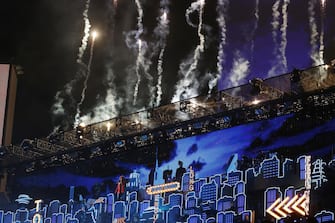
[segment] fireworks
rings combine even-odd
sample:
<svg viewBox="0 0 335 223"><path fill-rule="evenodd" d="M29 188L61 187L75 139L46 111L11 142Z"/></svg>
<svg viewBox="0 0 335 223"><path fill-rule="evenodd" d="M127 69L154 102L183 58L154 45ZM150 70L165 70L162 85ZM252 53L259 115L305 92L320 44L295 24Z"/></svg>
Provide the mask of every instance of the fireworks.
<svg viewBox="0 0 335 223"><path fill-rule="evenodd" d="M291 0L283 0L281 12L279 9L280 7L281 0L277 0L272 7L272 14L273 18L272 23L272 36L274 44L273 55L276 58L272 62L272 66L268 74L269 77L281 74L287 71L287 60L286 55L287 39L288 17L288 6ZM280 41L278 41L278 36L280 37ZM282 14L282 18L280 17Z"/></svg>
<svg viewBox="0 0 335 223"><path fill-rule="evenodd" d="M80 124L81 106L85 99L86 95L86 91L88 86L88 82L91 72L92 59L93 59L94 46L95 40L98 35L99 34L95 31L94 30L91 34L92 38L92 42L91 44L89 61L87 67L87 71L86 76L84 81L84 85L81 94L81 98L78 104L77 103L77 108L76 110L77 112L75 116L74 126L77 127L79 123L80 126Z"/></svg>
<svg viewBox="0 0 335 223"><path fill-rule="evenodd" d="M196 72L201 55L203 53L204 49L205 42L205 38L202 32L203 24L203 16L205 4L205 0L199 0L192 3L190 7L187 10L185 16L187 18L189 18L189 15L197 10L199 13L199 23L197 27L197 32L199 40L199 44L196 47L191 58L188 58L180 64L180 69L179 73L183 76L179 81L176 86L176 91L173 97L171 102L175 102L179 101L183 99L190 98L198 95L198 89L200 85ZM189 25L194 26L193 23L190 23L190 19L187 19Z"/></svg>
<svg viewBox="0 0 335 223"><path fill-rule="evenodd" d="M159 21L158 25L155 30L157 32L155 32L158 37L158 41L160 48L160 49L157 66L157 75L158 77L156 87L156 94L157 96L155 102L151 101L151 103L155 103L156 106L159 106L161 102L162 90L162 84L163 66L163 62L164 54L166 46L166 40L167 36L169 33L169 27L168 12L169 1L163 0L161 0L160 5L161 3L161 10L162 14L159 18L158 21Z"/></svg>
<svg viewBox="0 0 335 223"><path fill-rule="evenodd" d="M137 83L136 81L133 97L133 105L136 105L137 101L138 91L141 80L140 68L143 63L144 58L144 54L142 45L142 41L140 38L140 37L143 32L143 11L142 6L139 0L136 0L137 12L138 12L137 23L137 29L135 37L137 41L138 46L138 50L136 62L136 71Z"/></svg>
<svg viewBox="0 0 335 223"><path fill-rule="evenodd" d="M75 115L75 122L77 126L82 121L89 123L101 121L123 114L127 114L151 107L161 105L163 100L174 102L193 97L205 92L211 93L213 88L220 83L221 89L242 84L250 77L259 75L270 76L282 74L292 67L292 62L286 60L292 57L288 47L292 38L306 40L306 36L297 37L298 30L293 31L289 30L289 22L296 21L295 17L290 18L289 12L296 4L290 5L290 0L274 0L272 5L271 12L264 12L263 2L258 0L251 1L252 8L240 9L250 18L243 20L243 25L237 24L232 10L237 6L230 0L219 0L207 5L205 0L194 0L184 9L178 8L177 13L184 13L185 17L183 21L176 17L175 10L170 11L170 0L159 0L159 10L154 9L158 14L150 12L151 7L158 7L158 4L148 4L148 1L136 0L127 3L110 0L108 10L108 26L98 25L107 30L103 47L108 60L102 70L105 72L102 85L106 88L96 92L97 101L90 105L85 100L91 72L95 42L98 37L98 33L91 30L91 20L98 24L99 20L89 17L90 0L87 0L81 18L83 34L77 54L74 59L77 63L77 75L65 85L63 90L56 93L52 112L58 119L62 116ZM323 63L326 35L326 0L307 0L309 18L305 22L310 28L309 42L310 48L310 58L315 65ZM179 49L174 49L176 35L188 35L192 33L189 43ZM192 32L186 33L177 29L182 22L190 29L194 28ZM116 13L120 8L134 10L127 16L121 13ZM255 71L260 67L259 57L271 58L271 61L262 60L262 72ZM83 104L90 106L89 114L81 114L81 110L85 110ZM267 44L267 48L257 49L263 42ZM179 61L169 61L176 54ZM264 30L264 21L271 21L270 28L268 22ZM204 14L218 17L208 19ZM124 39L126 43L126 47L119 44ZM185 38L180 38L181 41L189 41ZM300 47L307 42L301 41ZM121 61L123 66L116 64ZM293 57L294 64L297 57ZM134 4L129 7L125 4ZM171 25L178 24L177 28ZM120 31L120 27L125 29ZM300 52L295 52L295 56Z"/></svg>

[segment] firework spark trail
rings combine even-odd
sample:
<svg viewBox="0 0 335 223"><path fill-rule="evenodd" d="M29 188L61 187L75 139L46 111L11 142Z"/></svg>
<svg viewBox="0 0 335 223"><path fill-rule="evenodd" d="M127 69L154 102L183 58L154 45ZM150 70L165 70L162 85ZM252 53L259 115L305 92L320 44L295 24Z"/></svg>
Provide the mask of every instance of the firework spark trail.
<svg viewBox="0 0 335 223"><path fill-rule="evenodd" d="M140 38L140 37L143 32L143 9L139 0L136 0L137 12L138 12L137 23L137 29L135 38L137 42L138 50L138 52L136 62L136 70L137 81L135 85L134 93L133 98L133 105L135 105L137 100L139 86L141 81L140 68L141 65L144 57L144 53L142 49L142 41Z"/></svg>
<svg viewBox="0 0 335 223"><path fill-rule="evenodd" d="M159 44L160 49L157 66L157 74L158 76L156 88L157 92L156 91L157 96L155 102L155 106L159 106L161 102L162 90L162 83L163 65L163 61L166 44L166 40L167 36L169 33L169 27L168 12L169 12L168 8L169 4L169 0L161 0L161 15L159 18L159 22L158 26L155 30L156 35L160 36L159 37Z"/></svg>
<svg viewBox="0 0 335 223"><path fill-rule="evenodd" d="M133 101L133 105L135 105L137 101L137 97L138 93L139 85L141 81L140 68L140 57L144 56L142 55L141 46L141 40L139 40L138 47L138 55L136 61L136 71L135 69L136 73L137 79L134 90Z"/></svg>
<svg viewBox="0 0 335 223"><path fill-rule="evenodd" d="M150 58L149 60L145 58L145 55L148 47L146 42L140 39L141 35L142 34L144 29L143 26L143 9L140 0L136 0L137 12L138 12L137 23L137 30L135 36L136 41L137 45L137 51L136 66L135 70L137 78L137 80L135 86L133 97L133 105L136 105L137 101L138 92L140 83L142 79L140 71L143 70L144 73L146 78L147 78L149 87L150 95L154 95L155 88L153 85L153 78L149 71L151 63Z"/></svg>
<svg viewBox="0 0 335 223"><path fill-rule="evenodd" d="M158 106L159 106L161 102L162 90L162 82L163 64L163 59L165 48L165 44L164 46L161 50L159 56L158 62L157 69L158 78L156 87L157 91L157 95L155 105Z"/></svg>
<svg viewBox="0 0 335 223"><path fill-rule="evenodd" d="M208 94L210 94L211 93L213 88L217 85L217 83L221 78L223 71L223 66L225 59L224 48L226 44L227 38L226 34L227 30L226 19L226 14L229 3L229 1L227 0L218 0L216 10L218 14L217 21L220 28L220 42L218 51L217 62L217 73L214 77L209 80L208 85L209 89Z"/></svg>
<svg viewBox="0 0 335 223"><path fill-rule="evenodd" d="M74 86L85 74L84 70L88 69L87 68L86 64L82 62L82 59L87 47L88 38L89 36L89 32L91 27L90 22L88 17L88 13L90 4L90 0L86 0L85 7L85 8L82 14L83 15L84 29L84 35L81 41L81 46L79 47L76 61L79 65L78 71L76 73L75 77L70 82L66 83L63 89L57 92L54 98L54 103L52 106L51 110L54 116L55 115L66 115L66 109L63 105L65 98L69 98L70 102L69 104L74 105L76 101L74 97L73 96L72 91Z"/></svg>
<svg viewBox="0 0 335 223"><path fill-rule="evenodd" d="M251 47L251 53L253 56L254 48L254 37L256 32L258 28L259 18L259 0L255 0L255 10L254 15L255 19L253 29L251 33L252 40Z"/></svg>
<svg viewBox="0 0 335 223"><path fill-rule="evenodd" d="M205 38L201 31L203 23L203 17L205 2L205 0L200 0L200 1L199 5L200 3L199 17L198 34L200 41L199 48L201 53L202 52L204 51Z"/></svg>
<svg viewBox="0 0 335 223"><path fill-rule="evenodd" d="M280 4L280 0L277 0L273 6L272 9L273 20L272 23L272 35L274 43L274 47L273 54L275 56L275 60L273 61L273 65L268 74L268 76L271 76L286 72L287 70L286 48L287 46L287 38L288 16L288 6L290 2L290 0L283 0L282 11L281 9L282 17L282 24L280 24L280 13L279 8ZM279 44L278 38L278 34L279 30L281 33L280 40Z"/></svg>
<svg viewBox="0 0 335 223"><path fill-rule="evenodd" d="M199 11L199 23L197 27L197 32L199 39L199 43L194 51L193 56L191 60L189 58L185 61L180 64L180 71L178 72L182 74L182 79L177 82L176 91L173 97L171 102L173 103L185 98L189 98L198 95L199 82L197 79L196 70L201 55L204 50L205 38L201 31L202 31L203 21L203 17L205 2L205 0L198 0L195 2L193 2L186 12L186 17L191 13L190 10L195 11Z"/></svg>
<svg viewBox="0 0 335 223"><path fill-rule="evenodd" d="M241 84L241 80L245 79L249 72L250 63L248 60L241 56L241 52L237 51L233 54L235 54L233 64L233 66L230 72L229 77L230 86L229 87L237 86Z"/></svg>
<svg viewBox="0 0 335 223"><path fill-rule="evenodd" d="M234 53L233 64L228 76L228 81L225 83L227 83L225 87L234 87L243 84L243 82L245 82L247 77L250 72L250 63L249 58L248 60L245 54L244 56L240 50L236 50ZM247 42L251 42L250 46L246 44L243 46L248 52L250 48L251 56L251 60L253 59L254 43L254 38L257 28L258 30L259 14L259 0L256 0L255 3L254 16L255 18L253 22L252 28L250 32L244 34L244 38L245 38Z"/></svg>
<svg viewBox="0 0 335 223"><path fill-rule="evenodd" d="M310 58L312 59L313 63L314 66L320 64L320 61L318 49L317 42L319 35L317 28L317 26L315 16L315 5L317 0L309 0L308 5L309 22L310 34L310 43L311 47L310 54Z"/></svg>
<svg viewBox="0 0 335 223"><path fill-rule="evenodd" d="M117 94L115 84L115 75L112 68L111 64L110 63L107 67L107 73L106 80L108 89L104 101L100 103L95 107L91 113L91 115L87 115L80 118L84 121L82 122L89 124L98 122L111 119L117 117L122 106L123 99L121 97L117 97Z"/></svg>
<svg viewBox="0 0 335 223"><path fill-rule="evenodd" d="M194 2L190 5L192 6L187 9L186 10L185 16L187 24L191 26L192 27L197 28L198 26L197 24L193 23L191 19L190 20L190 15L196 11L198 11L199 10L198 1L196 2Z"/></svg>
<svg viewBox="0 0 335 223"><path fill-rule="evenodd" d="M282 8L282 12L283 20L282 25L280 29L282 33L281 37L281 41L279 51L281 55L282 69L283 69L282 72L286 72L287 70L287 60L286 56L287 38L288 19L288 6L290 2L290 0L284 0L284 2Z"/></svg>
<svg viewBox="0 0 335 223"><path fill-rule="evenodd" d="M274 44L273 55L275 55L277 60L277 58L279 54L279 45L277 37L280 24L280 11L279 13L280 0L276 0L276 1L272 7L272 15L273 19L271 23L272 27L272 37ZM268 76L272 76L276 74L277 73L278 65L278 61L274 63L276 65L273 65L269 72Z"/></svg>
<svg viewBox="0 0 335 223"><path fill-rule="evenodd" d="M319 62L320 64L324 64L324 22L325 14L326 0L321 0L321 24L320 39L319 56Z"/></svg>
<svg viewBox="0 0 335 223"><path fill-rule="evenodd" d="M61 115L65 114L65 110L63 106L64 98L61 97L61 93L63 92L59 91L58 91L55 96L55 98L54 96L56 102L53 104L53 108L52 110L54 115Z"/></svg>
<svg viewBox="0 0 335 223"><path fill-rule="evenodd" d="M77 57L77 63L82 64L82 58L84 54L87 47L87 44L89 36L90 29L91 27L90 22L88 17L88 13L90 4L90 0L87 0L85 9L83 13L84 27L84 35L81 42L81 46L79 47L79 51Z"/></svg>
<svg viewBox="0 0 335 223"><path fill-rule="evenodd" d="M81 120L80 119L81 112L80 108L85 99L86 95L86 91L88 86L88 80L90 76L91 72L91 68L93 56L94 48L94 44L96 36L96 33L93 33L91 46L90 50L90 54L89 61L87 67L87 71L86 76L84 82L84 86L81 93L81 99L78 103L77 105L75 119L74 126L77 127L80 123Z"/></svg>
<svg viewBox="0 0 335 223"><path fill-rule="evenodd" d="M99 101L95 107L87 114L80 117L81 122L85 123L87 125L111 119L117 117L122 106L122 102L123 102L122 98L117 96L117 92L115 82L115 75L113 69L113 63L111 62L106 64L106 68L107 72L105 77L104 82L107 88L106 95L103 101ZM110 32L110 37L114 40L115 19L115 15L118 4L118 0L113 0L112 4L109 5L109 9L111 13L110 16L111 25Z"/></svg>
<svg viewBox="0 0 335 223"><path fill-rule="evenodd" d="M271 24L272 24L272 36L275 46L275 54L278 48L278 46L277 33L279 29L280 21L280 14L279 10L280 0L276 0L272 8L272 12L273 20Z"/></svg>

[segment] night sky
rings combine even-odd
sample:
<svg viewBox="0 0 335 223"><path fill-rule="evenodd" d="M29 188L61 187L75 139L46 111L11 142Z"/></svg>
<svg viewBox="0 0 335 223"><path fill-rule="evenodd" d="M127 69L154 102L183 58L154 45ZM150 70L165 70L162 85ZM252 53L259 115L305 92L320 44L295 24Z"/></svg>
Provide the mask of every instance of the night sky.
<svg viewBox="0 0 335 223"><path fill-rule="evenodd" d="M10 62L23 66L24 75L19 78L14 131L14 142L19 143L22 139L47 136L56 126L71 128L78 112L77 105L82 98L82 91L90 61L88 84L84 100L79 108L81 116L85 116L85 121L99 121L153 106L157 106L158 63L161 49L165 48L162 60L161 99L158 104L168 104L175 98L181 99L202 94L206 94L209 90L208 83L216 77L220 78L217 87L221 89L245 83L256 76L264 78L288 72L295 68L306 68L318 63L310 57L320 49L320 36L324 34L324 61L328 62L335 57L335 35L334 31L335 15L331 13L335 3L331 0L326 1L322 11L321 1L311 0L247 0L197 1L181 0L147 1L123 0L90 0L89 8L85 8L87 1L71 0L37 0L29 3L16 0L5 3L1 8L0 62ZM86 9L91 28L97 30L99 34L92 47L92 38L88 36L87 45L81 58L82 64L77 62L80 49L85 32L84 15ZM161 7L166 9L168 23L158 29L157 25L162 15ZM141 77L136 103L134 103L137 75ZM139 25L138 1L143 9L143 22ZM218 23L218 18L223 14L225 24L224 39L222 30L223 26ZM186 20L185 13L192 3L194 10L189 11L189 24ZM278 20L274 19L273 9L278 2ZM204 37L203 50L200 49L201 37ZM279 23L277 29L272 28L275 20ZM283 10L287 5L287 18ZM202 20L202 25L199 33L198 25ZM225 6L218 9L219 2ZM218 65L222 73L218 76ZM71 92L65 89L71 85ZM222 53L218 53L221 44ZM196 65L194 69L190 69L191 65ZM313 24L316 32L312 32ZM200 10L203 16L199 18ZM139 39L142 45L139 49Z"/></svg>

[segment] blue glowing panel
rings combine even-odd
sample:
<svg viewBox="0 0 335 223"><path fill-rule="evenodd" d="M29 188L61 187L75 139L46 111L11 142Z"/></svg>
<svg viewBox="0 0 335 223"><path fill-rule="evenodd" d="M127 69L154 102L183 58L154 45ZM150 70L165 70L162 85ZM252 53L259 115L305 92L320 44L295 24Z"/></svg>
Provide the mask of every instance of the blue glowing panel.
<svg viewBox="0 0 335 223"><path fill-rule="evenodd" d="M134 150L129 150L117 156L102 157L92 160L87 160L71 165L40 170L30 173L20 173L10 178L7 186L11 188L10 203L3 206L5 200L1 199L0 214L4 222L11 222L14 218L24 220L26 215L20 213L29 213L28 221L36 212L33 200L43 199L42 215L45 222L61 222L65 220L69 222L152 222L154 218L158 222L239 222L247 216L261 221L267 215L266 210L278 199L291 198L304 192L307 178L310 179L311 187L310 214L323 221L334 218L334 197L333 190L335 182L335 160L333 156L335 125L335 119L317 122L307 119L298 124L296 115L288 115L269 120L257 122L182 139L175 141ZM175 181L180 182L180 188L174 191L151 195L146 192L149 187ZM307 168L306 154L311 156L310 166ZM21 194L29 195L31 199L18 199ZM301 124L309 127L301 129ZM310 169L310 176L306 175Z"/></svg>

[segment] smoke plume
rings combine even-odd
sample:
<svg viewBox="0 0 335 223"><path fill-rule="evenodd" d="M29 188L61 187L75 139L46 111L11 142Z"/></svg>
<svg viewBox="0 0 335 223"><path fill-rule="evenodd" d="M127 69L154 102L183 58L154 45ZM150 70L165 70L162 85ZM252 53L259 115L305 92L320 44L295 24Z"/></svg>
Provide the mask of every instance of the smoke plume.
<svg viewBox="0 0 335 223"><path fill-rule="evenodd" d="M179 73L182 77L178 82L176 86L176 91L172 99L172 103L187 98L193 97L198 95L198 89L200 85L198 79L197 71L196 71L200 57L204 50L205 38L202 33L203 19L203 14L204 10L205 2L204 0L198 0L195 2L193 2L186 12L186 17L192 12L199 11L199 22L197 30L198 35L199 39L199 43L194 51L193 56L189 57L179 65Z"/></svg>

